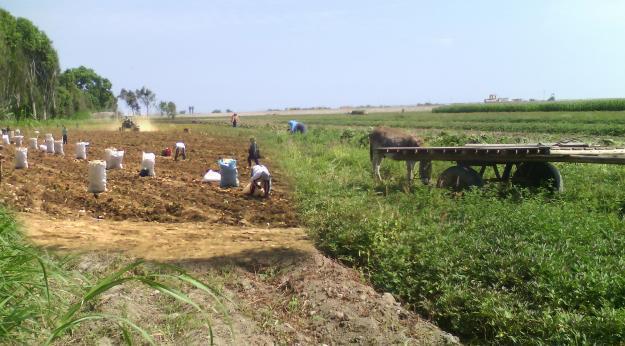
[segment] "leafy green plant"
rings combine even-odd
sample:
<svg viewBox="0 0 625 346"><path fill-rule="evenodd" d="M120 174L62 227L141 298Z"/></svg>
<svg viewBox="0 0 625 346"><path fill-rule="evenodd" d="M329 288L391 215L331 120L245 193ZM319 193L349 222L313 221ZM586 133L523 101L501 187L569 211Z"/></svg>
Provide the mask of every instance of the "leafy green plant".
<svg viewBox="0 0 625 346"><path fill-rule="evenodd" d="M493 185L458 196L437 188L416 186L407 194L404 189L405 169L402 163L386 159L381 169L386 182L379 187L371 177L368 150L340 141L342 130L318 128L313 137L291 137L286 145L271 133L256 133L278 159L282 168L295 182L295 195L302 218L319 248L349 265L359 267L373 284L386 291L393 292L444 329L463 337L467 342L507 344L577 344L590 343L613 344L625 339L625 275L623 271L625 235L621 208L625 199L625 171L622 167L597 165L558 165L567 183L566 192L556 197L546 193L523 191L502 192L499 186ZM501 137L488 133L476 136L459 133L434 133L427 141L437 145L458 145L470 142L518 142L536 140L536 134L527 134L521 137ZM450 165L443 162L434 162L434 176Z"/></svg>

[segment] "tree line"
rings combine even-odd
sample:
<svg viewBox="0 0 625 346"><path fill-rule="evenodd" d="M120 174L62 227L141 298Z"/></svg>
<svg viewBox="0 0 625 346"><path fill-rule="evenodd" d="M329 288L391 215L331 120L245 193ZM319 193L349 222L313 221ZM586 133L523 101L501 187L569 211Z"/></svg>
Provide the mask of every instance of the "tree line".
<svg viewBox="0 0 625 346"><path fill-rule="evenodd" d="M117 106L117 99L111 91L112 84L109 80L100 76L93 70L85 67L71 68L61 72L57 53L47 35L27 19L14 17L7 11L0 8L0 117L18 119L31 118L44 120L51 117L67 117L81 111L115 111Z"/></svg>
<svg viewBox="0 0 625 346"><path fill-rule="evenodd" d="M133 115L140 115L142 104L145 109L147 117L151 107L156 108L160 111L161 116L167 115L173 119L177 113L176 104L171 101L160 101L157 105L156 100L156 94L145 86L140 89L134 90L122 88L118 98L124 101ZM189 112L192 113L195 107L191 106L189 108ZM179 113L184 114L184 110Z"/></svg>

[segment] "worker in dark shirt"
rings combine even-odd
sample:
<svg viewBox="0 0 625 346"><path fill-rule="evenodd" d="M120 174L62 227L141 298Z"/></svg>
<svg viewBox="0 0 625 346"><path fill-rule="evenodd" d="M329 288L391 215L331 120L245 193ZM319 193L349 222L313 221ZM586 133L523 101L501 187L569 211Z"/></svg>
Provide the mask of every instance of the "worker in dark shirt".
<svg viewBox="0 0 625 346"><path fill-rule="evenodd" d="M254 137L253 137L251 138L250 139L250 145L248 151L248 156L247 160L248 164L248 167L252 167L251 166L252 161L254 161L256 165L259 165L260 154L259 147Z"/></svg>

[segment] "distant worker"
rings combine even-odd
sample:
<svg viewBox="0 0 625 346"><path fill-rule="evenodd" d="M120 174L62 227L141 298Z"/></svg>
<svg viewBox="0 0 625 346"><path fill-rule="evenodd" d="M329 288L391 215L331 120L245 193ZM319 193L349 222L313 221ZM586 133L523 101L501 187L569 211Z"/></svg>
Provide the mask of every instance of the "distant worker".
<svg viewBox="0 0 625 346"><path fill-rule="evenodd" d="M237 127L237 124L239 120L239 117L237 113L233 113L231 119L232 125L233 127Z"/></svg>
<svg viewBox="0 0 625 346"><path fill-rule="evenodd" d="M68 142L67 131L67 127L66 129L65 125L62 125L62 136L63 144L67 144Z"/></svg>
<svg viewBox="0 0 625 346"><path fill-rule="evenodd" d="M248 151L248 156L247 160L248 164L248 167L251 167L251 162L254 161L256 165L259 165L260 154L259 147L254 137L250 137L250 145Z"/></svg>
<svg viewBox="0 0 625 346"><path fill-rule="evenodd" d="M263 165L256 165L252 167L252 173L250 191L250 195L254 195L256 189L262 188L264 191L264 197L268 199L271 189L271 176L268 169Z"/></svg>
<svg viewBox="0 0 625 346"><path fill-rule="evenodd" d="M299 133L303 134L306 133L306 126L302 123L294 120L290 120L292 121L289 121L289 131L292 133Z"/></svg>
<svg viewBox="0 0 625 346"><path fill-rule="evenodd" d="M180 155L181 155L183 160L186 160L186 147L184 143L182 142L177 142L175 146L175 153L174 160L177 161L179 156Z"/></svg>

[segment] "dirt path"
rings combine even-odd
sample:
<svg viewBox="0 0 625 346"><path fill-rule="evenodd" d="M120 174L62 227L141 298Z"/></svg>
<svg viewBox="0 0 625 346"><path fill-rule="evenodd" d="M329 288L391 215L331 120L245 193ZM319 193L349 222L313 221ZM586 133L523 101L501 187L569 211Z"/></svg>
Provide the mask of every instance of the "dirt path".
<svg viewBox="0 0 625 346"><path fill-rule="evenodd" d="M301 256L312 253L315 249L301 228L245 228L207 223L186 223L168 224L153 222L114 221L93 219L88 217L75 219L51 219L44 215L29 213L21 213L19 218L23 224L29 238L39 246L58 250L84 253L94 251L123 252L131 256L162 262L182 262L226 258L239 258L244 261L246 257L253 257L255 261L266 262L272 259L263 257L275 254Z"/></svg>

